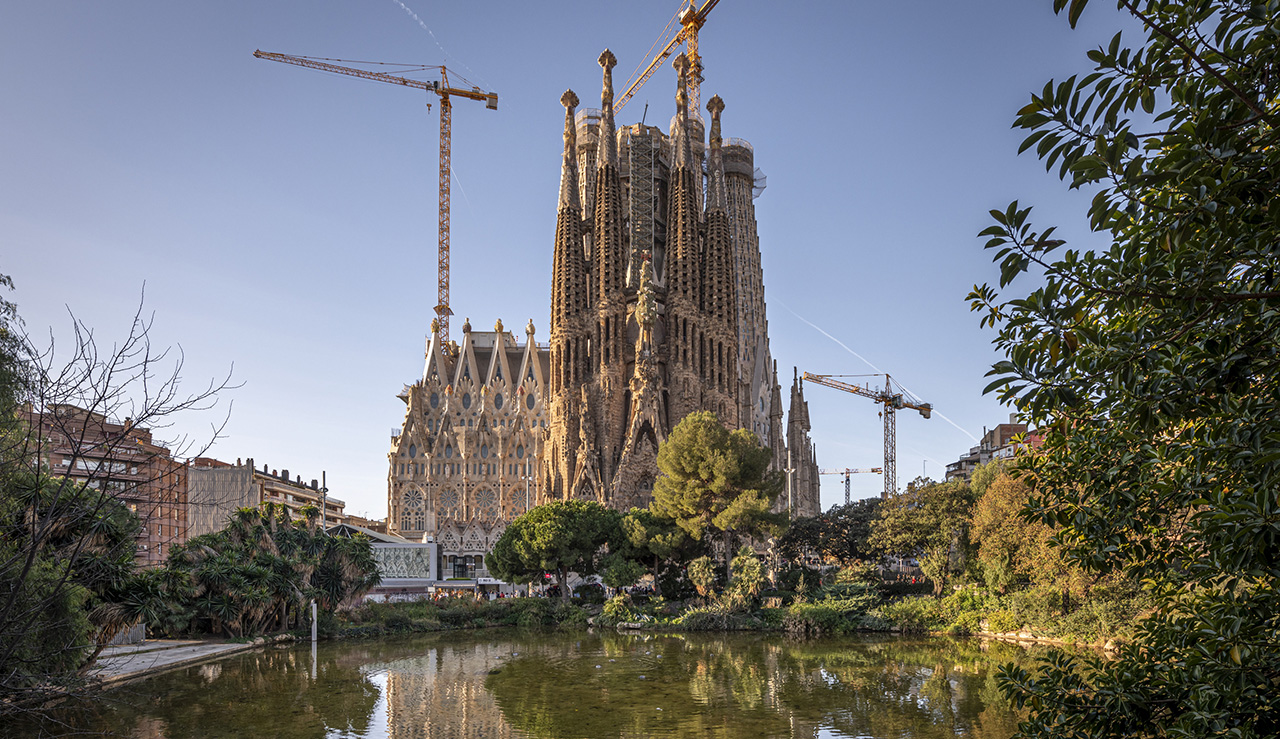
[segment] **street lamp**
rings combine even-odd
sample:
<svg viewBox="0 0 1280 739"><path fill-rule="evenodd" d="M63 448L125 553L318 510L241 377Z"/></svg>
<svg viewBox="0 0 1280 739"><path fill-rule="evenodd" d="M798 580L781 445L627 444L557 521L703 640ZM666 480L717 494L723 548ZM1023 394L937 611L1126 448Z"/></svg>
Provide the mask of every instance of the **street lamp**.
<svg viewBox="0 0 1280 739"><path fill-rule="evenodd" d="M792 461L792 450L788 446L787 468L785 468L787 488L787 510L789 518L794 517L793 506L794 506L792 484L793 474L795 470Z"/></svg>

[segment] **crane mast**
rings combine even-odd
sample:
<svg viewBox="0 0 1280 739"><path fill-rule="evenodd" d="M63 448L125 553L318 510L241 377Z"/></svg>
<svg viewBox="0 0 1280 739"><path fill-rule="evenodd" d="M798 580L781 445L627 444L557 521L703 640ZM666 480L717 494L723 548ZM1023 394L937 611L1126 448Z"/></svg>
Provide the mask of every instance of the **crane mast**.
<svg viewBox="0 0 1280 739"><path fill-rule="evenodd" d="M451 87L448 78L448 70L444 67L418 67L414 69L439 68L441 81L423 81L384 72L373 71L334 64L334 60L290 55L255 50L254 57L379 82L399 85L434 93L440 97L438 226L438 303L434 309L437 316L435 329L442 342L449 339L449 317L452 313L449 294L450 272L450 192L451 170L451 95L486 102L486 108L497 110L497 93L481 91L477 86L469 89Z"/></svg>
<svg viewBox="0 0 1280 739"><path fill-rule="evenodd" d="M884 429L884 490L882 497L887 498L896 493L896 410L909 408L919 411L926 420L931 417L933 405L914 399L907 399L905 390L897 392L889 375L885 373L885 390L879 390L843 382L833 378L849 376L847 375L817 375L806 372L801 376L804 380L865 397L883 405L882 414Z"/></svg>
<svg viewBox="0 0 1280 739"><path fill-rule="evenodd" d="M672 37L639 75L633 75L632 81L614 104L615 113L621 110L634 95L653 75L672 54L677 46L683 43L686 48L686 55L690 63L687 89L691 111L700 111L700 84L704 79L702 75L703 66L698 49L698 35L710 11L718 4L719 0L706 0L701 7L696 8L691 0L689 5L678 12L676 18L681 23L681 30ZM661 36L656 44L661 43Z"/></svg>

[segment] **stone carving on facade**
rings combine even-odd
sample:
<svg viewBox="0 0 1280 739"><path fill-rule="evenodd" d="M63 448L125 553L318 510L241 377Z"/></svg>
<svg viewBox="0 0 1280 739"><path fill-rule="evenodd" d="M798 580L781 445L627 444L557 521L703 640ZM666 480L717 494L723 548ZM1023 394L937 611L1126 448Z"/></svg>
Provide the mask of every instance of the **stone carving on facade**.
<svg viewBox="0 0 1280 739"><path fill-rule="evenodd" d="M727 427L751 429L772 452L772 468L785 469L789 448L795 461L798 516L818 513L817 470L801 383L793 385L789 407L785 404L769 347L754 199L764 184L749 143L721 137L724 102L717 96L708 101L711 140L704 146L702 120L688 109L687 74L693 73L687 58L677 58L676 116L669 133L648 125L614 126L612 71L617 61L608 50L599 57L602 75L600 109L577 114L578 98L570 89L560 98L565 110L562 168L553 254L550 336L546 347L537 348L531 319L522 346L497 321L494 332L474 332L466 319L461 344L440 341L434 321L422 378L404 389L405 420L391 440L388 488L389 530L411 539L434 537L446 557L470 557L471 566L514 517L535 504L584 495L618 508L647 504L657 475L656 450L683 416L698 410L715 410Z"/></svg>
<svg viewBox="0 0 1280 739"><path fill-rule="evenodd" d="M790 440L777 420L785 411L769 354L752 198L757 184L748 143L720 137L724 102L716 95L706 105L711 116L710 147L703 146L701 120L688 110L687 75L693 73L688 58L677 57L676 115L669 136L641 125L615 130L611 71L617 60L607 51L599 58L603 74L600 110L579 117L574 131L576 96L569 90L561 99L566 115L558 220L554 247L549 392L550 420L545 439L549 453L542 461L548 496L555 498L578 497L585 477L599 474L596 496L618 508L646 504L656 473L656 450L680 419L696 410L714 410L728 427L752 429L772 452L774 469L786 467L786 445L805 448L806 479L817 479L806 429L793 425ZM802 515L817 514L817 499L807 495ZM644 199L666 191L665 203ZM665 256L660 267L653 258L659 252Z"/></svg>

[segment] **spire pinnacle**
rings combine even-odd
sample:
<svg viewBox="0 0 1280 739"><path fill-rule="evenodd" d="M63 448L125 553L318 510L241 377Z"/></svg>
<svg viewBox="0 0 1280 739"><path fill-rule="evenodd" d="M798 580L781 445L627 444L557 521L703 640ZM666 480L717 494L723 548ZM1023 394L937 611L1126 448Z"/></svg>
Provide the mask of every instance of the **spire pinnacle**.
<svg viewBox="0 0 1280 739"><path fill-rule="evenodd" d="M673 66L677 72L678 82L676 102L677 102L677 119L681 124L688 119L688 98L687 81L690 65L686 54L682 53L673 61Z"/></svg>
<svg viewBox="0 0 1280 739"><path fill-rule="evenodd" d="M673 66L677 72L678 82L676 101L677 105L674 148L674 157L673 170L682 167L690 167L691 155L689 151L688 130L688 105L689 101L687 83L690 64L687 55L683 53L674 58Z"/></svg>
<svg viewBox="0 0 1280 739"><path fill-rule="evenodd" d="M575 116L575 109L579 102L575 93L570 89L565 91L560 100L566 111L565 127L563 136L564 150L559 201L559 208L563 210L567 208L577 213L581 212L579 196Z"/></svg>
<svg viewBox="0 0 1280 739"><path fill-rule="evenodd" d="M706 207L708 211L717 208L724 209L726 205L726 196L724 184L724 172L722 155L721 120L721 114L725 106L722 99L717 94L709 100L706 106L712 117L710 136L710 151L708 165L708 193Z"/></svg>
<svg viewBox="0 0 1280 739"><path fill-rule="evenodd" d="M598 61L603 70L603 85L601 99L601 120L599 126L599 144L597 162L598 167L617 166L617 148L613 107L614 93L612 81L612 70L617 62L616 58L610 50L606 49L599 57Z"/></svg>

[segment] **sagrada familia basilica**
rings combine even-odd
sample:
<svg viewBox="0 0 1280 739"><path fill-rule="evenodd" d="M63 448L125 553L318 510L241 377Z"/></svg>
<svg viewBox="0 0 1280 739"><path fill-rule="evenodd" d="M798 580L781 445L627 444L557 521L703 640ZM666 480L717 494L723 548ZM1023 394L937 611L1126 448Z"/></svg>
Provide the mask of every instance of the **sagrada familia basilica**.
<svg viewBox="0 0 1280 739"><path fill-rule="evenodd" d="M443 343L433 326L422 377L399 394L408 409L389 450L389 529L406 538L437 541L448 576L483 575L483 557L511 519L540 503L571 498L595 500L618 509L647 505L657 476L657 449L680 420L693 411L712 410L730 428L750 428L772 452L774 469L789 470L790 490L777 503L799 517L820 512L818 472L801 381L793 378L786 424L776 364L770 355L754 201L764 184L747 141L721 138L722 100L709 100L710 134L706 144L701 116L689 109L687 58L677 57L676 113L668 132L641 124L615 128L612 77L615 57L606 50L599 59L604 74L600 108L578 111L578 96L566 91L563 159L554 246L549 345L540 348L530 320L523 345L498 322L493 332L474 331L464 322L462 344Z"/></svg>

